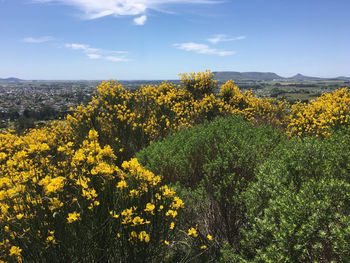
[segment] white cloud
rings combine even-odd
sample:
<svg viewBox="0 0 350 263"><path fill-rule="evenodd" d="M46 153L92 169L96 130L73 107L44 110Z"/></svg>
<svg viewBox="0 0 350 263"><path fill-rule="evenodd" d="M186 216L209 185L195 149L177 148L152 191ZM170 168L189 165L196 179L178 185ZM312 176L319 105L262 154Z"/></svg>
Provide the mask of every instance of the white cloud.
<svg viewBox="0 0 350 263"><path fill-rule="evenodd" d="M32 37L28 37L23 39L24 42L29 43L33 43L37 44L38 43L42 43L54 40L54 38L50 36L45 36L36 38Z"/></svg>
<svg viewBox="0 0 350 263"><path fill-rule="evenodd" d="M204 44L189 42L188 43L174 44L175 47L179 49L187 51L192 51L201 54L210 54L222 56L226 56L235 54L235 52L233 51L228 51L210 48L208 45Z"/></svg>
<svg viewBox="0 0 350 263"><path fill-rule="evenodd" d="M65 47L70 48L76 50L82 50L84 52L91 53L95 53L100 51L101 50L96 48L92 48L88 45L75 43L70 43L72 44L65 44Z"/></svg>
<svg viewBox="0 0 350 263"><path fill-rule="evenodd" d="M227 36L223 34L218 34L220 35L216 35L212 38L207 39L210 43L215 44L220 43L218 42L223 42L234 41L246 39L246 36L242 36L234 37L232 38Z"/></svg>
<svg viewBox="0 0 350 263"><path fill-rule="evenodd" d="M107 57L103 57L103 59L115 62L121 62L130 61L127 59L122 57L110 56L105 56Z"/></svg>
<svg viewBox="0 0 350 263"><path fill-rule="evenodd" d="M147 19L147 16L143 15L142 16L135 18L134 21L136 25L144 25Z"/></svg>
<svg viewBox="0 0 350 263"><path fill-rule="evenodd" d="M95 54L87 54L88 58L93 59L97 59L101 58L101 55Z"/></svg>
<svg viewBox="0 0 350 263"><path fill-rule="evenodd" d="M47 3L54 2L62 4L67 5L73 6L79 9L83 12L85 18L90 19L95 19L106 16L110 15L119 16L138 16L134 21L138 25L143 25L145 21L147 17L142 17L146 14L147 10L151 10L162 11L162 8L168 5L183 4L209 4L218 3L222 0L31 0L40 3ZM138 23L135 20L140 21L143 23Z"/></svg>
<svg viewBox="0 0 350 263"><path fill-rule="evenodd" d="M126 51L104 50L104 49L97 48L93 48L86 44L72 43L71 43L63 45L67 48L68 48L81 51L86 54L86 56L90 59L101 59L116 62L120 62L129 61L125 56L129 53ZM114 54L118 54L119 56L114 55Z"/></svg>

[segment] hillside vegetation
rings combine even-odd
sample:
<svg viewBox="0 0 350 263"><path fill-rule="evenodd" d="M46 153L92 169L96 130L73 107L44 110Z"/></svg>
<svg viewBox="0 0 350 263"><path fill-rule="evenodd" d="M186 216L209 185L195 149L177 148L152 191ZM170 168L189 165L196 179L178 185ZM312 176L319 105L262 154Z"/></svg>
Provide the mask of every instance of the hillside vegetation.
<svg viewBox="0 0 350 263"><path fill-rule="evenodd" d="M300 103L292 106L276 99L258 98L251 92L241 92L232 80L222 86L218 95L214 95L216 84L212 74L208 71L200 73L182 74L182 85L177 86L168 83L152 86L144 86L134 91L125 90L117 81L104 82L98 86L92 101L86 106L79 106L63 121L53 122L47 127L30 129L20 136L11 131L0 134L0 262L252 262L348 262L350 258L350 159L350 95L346 88L322 96L308 104Z"/></svg>

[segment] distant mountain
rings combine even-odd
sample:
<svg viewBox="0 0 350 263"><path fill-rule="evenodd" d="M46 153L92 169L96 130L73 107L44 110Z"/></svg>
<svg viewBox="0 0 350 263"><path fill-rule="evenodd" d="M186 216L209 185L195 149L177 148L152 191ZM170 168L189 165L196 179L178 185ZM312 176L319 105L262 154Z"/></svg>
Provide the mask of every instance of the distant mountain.
<svg viewBox="0 0 350 263"><path fill-rule="evenodd" d="M289 79L304 81L309 80L318 80L323 78L316 77L312 77L303 75L299 73L298 74L292 77L288 78Z"/></svg>
<svg viewBox="0 0 350 263"><path fill-rule="evenodd" d="M0 78L0 82L18 82L22 81L22 80L18 78L11 77L9 78Z"/></svg>
<svg viewBox="0 0 350 263"><path fill-rule="evenodd" d="M291 77L287 79L300 81L315 80L320 80L318 81L327 80L331 80L346 81L350 81L350 77L341 76L333 78L329 78L313 77L303 75L299 73L298 74L292 77Z"/></svg>
<svg viewBox="0 0 350 263"><path fill-rule="evenodd" d="M268 72L242 72L226 71L222 71L220 72L213 72L214 74L214 78L221 81L236 80L259 80L270 81L276 79L282 79L284 78L274 73Z"/></svg>
<svg viewBox="0 0 350 263"><path fill-rule="evenodd" d="M243 80L262 81L283 80L286 81L292 80L297 81L308 81L312 80L316 81L329 80L350 81L350 77L346 77L342 76L334 78L325 78L306 76L299 73L292 77L287 78L283 77L280 76L275 73L267 72L246 72L224 71L220 71L218 72L213 72L214 74L214 79L224 82L225 82L229 80L241 81Z"/></svg>
<svg viewBox="0 0 350 263"><path fill-rule="evenodd" d="M346 81L350 81L350 77L340 76L336 78L335 79L335 80Z"/></svg>

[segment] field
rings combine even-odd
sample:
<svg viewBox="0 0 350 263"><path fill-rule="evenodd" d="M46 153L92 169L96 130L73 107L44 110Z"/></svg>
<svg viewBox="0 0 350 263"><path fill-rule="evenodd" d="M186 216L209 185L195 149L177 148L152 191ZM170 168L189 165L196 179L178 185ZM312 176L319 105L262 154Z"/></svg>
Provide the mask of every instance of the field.
<svg viewBox="0 0 350 263"><path fill-rule="evenodd" d="M281 82L277 80L275 81L256 81L242 80L236 83L240 89L247 90L252 90L260 96L270 97L277 98L281 100L285 100L291 103L294 103L298 101L308 102L317 98L323 93L327 92L331 92L337 89L345 87L349 87L350 84L349 81L326 80L318 81L320 80L306 81L283 81Z"/></svg>

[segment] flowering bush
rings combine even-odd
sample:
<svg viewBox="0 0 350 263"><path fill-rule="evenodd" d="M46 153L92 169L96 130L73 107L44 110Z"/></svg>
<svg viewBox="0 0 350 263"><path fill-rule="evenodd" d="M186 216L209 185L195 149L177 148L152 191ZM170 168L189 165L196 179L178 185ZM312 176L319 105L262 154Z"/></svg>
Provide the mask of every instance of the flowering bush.
<svg viewBox="0 0 350 263"><path fill-rule="evenodd" d="M234 114L243 114L249 121L274 123L277 127L283 125L287 104L276 100L262 99L253 96L251 92L241 92L233 82L229 82L222 86L219 97L215 96L213 92L217 82L212 79L213 74L207 71L200 73L182 74L182 88L167 82L157 86L144 86L135 91L126 90L117 81L104 82L100 84L92 101L85 107L79 106L73 114L67 117L67 121L72 128L76 139L81 141L87 134L88 130L95 129L99 134L99 142L103 145L110 145L120 161L132 158L135 153L156 139L167 135L173 131L178 131L184 128L190 127L219 116L226 116Z"/></svg>
<svg viewBox="0 0 350 263"><path fill-rule="evenodd" d="M181 81L184 89L191 94L194 99L200 99L204 97L205 95L209 95L212 94L217 85L217 81L213 79L214 74L207 70L205 72L191 73L186 73L180 74L181 78Z"/></svg>
<svg viewBox="0 0 350 263"><path fill-rule="evenodd" d="M317 137L320 136L329 136L332 129L338 129L343 126L349 126L350 118L350 95L348 89L342 88L330 93L326 93L310 103L311 104L300 103L293 105L291 109L291 114L289 120L287 133L292 136L297 135L295 136L313 135Z"/></svg>
<svg viewBox="0 0 350 263"><path fill-rule="evenodd" d="M135 91L130 91L126 90L116 82L104 82L98 87L96 95L88 106L84 107L78 107L75 113L67 118L68 121L79 138L86 136L86 131L92 128L96 129L100 135L99 141L104 145L109 145L120 152L116 154L123 160L131 158L135 152L146 146L154 139L167 135L172 131L176 131L184 127L188 127L194 124L192 116L193 99L189 93L169 83L164 83L158 86L145 86Z"/></svg>
<svg viewBox="0 0 350 263"><path fill-rule="evenodd" d="M206 124L180 134L169 149L166 140L163 144L154 143L156 149L161 145L168 147L148 156L139 155L159 166L161 177L142 167L134 157L136 153L156 140L170 134L216 118L238 114L254 124L268 123L283 128L288 125L288 134L300 136L305 134L324 135L349 123L350 105L348 89L342 89L330 94L326 94L310 104L298 104L292 107L289 118L289 104L275 100L255 97L251 92L241 92L232 80L222 86L219 94L214 94L216 83L210 71L182 75L182 85L177 86L166 82L156 86L144 86L135 91L126 90L116 81L104 82L100 84L91 102L86 106L79 106L64 121L51 123L48 127L30 129L20 136L11 131L0 134L0 261L17 262L79 262L163 262L203 262L210 256L213 261L218 257L218 249L226 239L230 243L224 258L231 258L230 244L237 248L241 236L238 232L245 218L241 193L255 177L255 168L281 138L280 134L265 126L256 129L250 124L238 118ZM178 188L188 199L187 208L171 186L165 183L178 182L193 189ZM347 244L343 238L339 238L339 254ZM324 192L331 196L334 192L325 187ZM344 189L349 186L341 183L335 186ZM349 219L345 218L337 221L339 225ZM226 220L225 224L217 215L223 215ZM211 236L218 229L224 229L215 236ZM162 164L171 158L169 166ZM343 158L339 163L339 167L343 167ZM304 200L314 200L308 197Z"/></svg>
<svg viewBox="0 0 350 263"><path fill-rule="evenodd" d="M232 114L242 114L246 119L255 123L268 123L274 126L284 128L287 119L289 106L286 102L275 99L267 98L259 98L253 95L252 91L240 91L238 87L234 83L232 80L225 83L220 89L219 95L224 103L224 109Z"/></svg>
<svg viewBox="0 0 350 263"><path fill-rule="evenodd" d="M161 177L156 176L139 165L136 159L123 163L121 168L115 165L115 156L110 146L101 147L98 141L98 133L92 129L81 145L76 146L69 139L69 129L57 124L48 128L36 129L21 137L9 133L1 135L0 140L1 157L0 198L1 213L0 218L1 239L0 243L1 259L11 261L60 261L64 258L70 262L76 261L115 260L122 258L123 263L147 258L154 260L164 255L167 246L160 246L162 240L172 240L178 212L185 204L176 195L172 188L161 184Z"/></svg>

